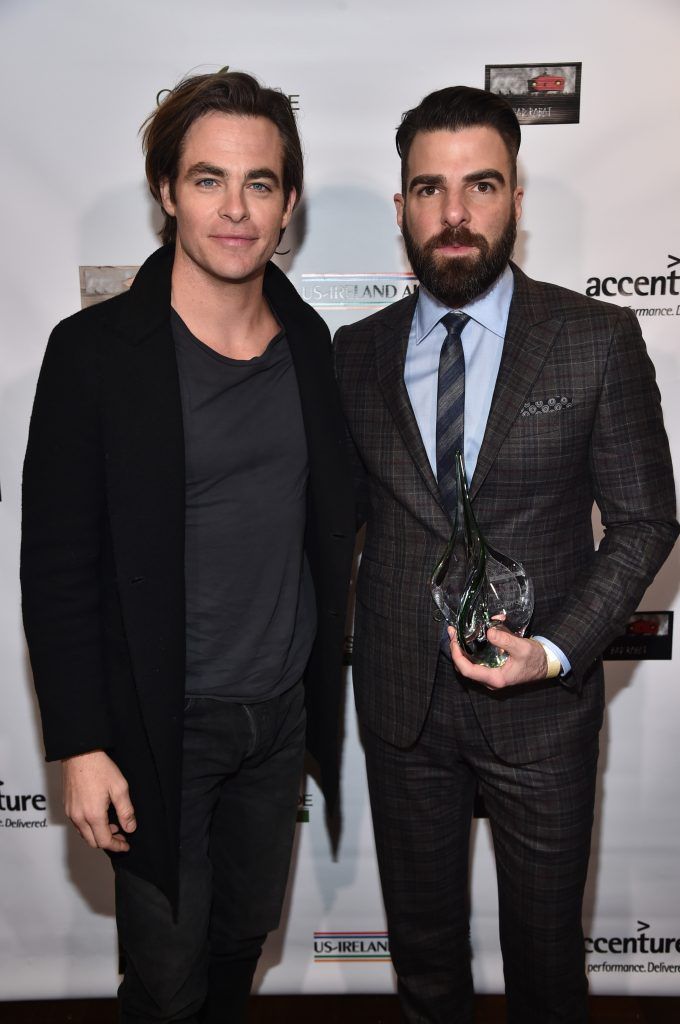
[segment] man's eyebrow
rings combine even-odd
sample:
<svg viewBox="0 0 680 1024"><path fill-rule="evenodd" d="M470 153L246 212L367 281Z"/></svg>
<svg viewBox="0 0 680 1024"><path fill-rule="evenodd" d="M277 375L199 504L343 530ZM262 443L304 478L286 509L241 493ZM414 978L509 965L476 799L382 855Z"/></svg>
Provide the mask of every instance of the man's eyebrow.
<svg viewBox="0 0 680 1024"><path fill-rule="evenodd" d="M409 183L409 191L411 191L415 188L422 185L429 186L434 186L438 187L446 183L446 177L440 174L435 175L431 174L421 174L412 178Z"/></svg>
<svg viewBox="0 0 680 1024"><path fill-rule="evenodd" d="M197 162L187 169L186 174L187 178L193 177L200 174L218 178L225 178L225 170L218 166L205 162Z"/></svg>
<svg viewBox="0 0 680 1024"><path fill-rule="evenodd" d="M466 183L474 183L479 181L491 179L497 181L500 185L505 185L505 178L499 170L492 168L471 172L463 177L463 181Z"/></svg>
<svg viewBox="0 0 680 1024"><path fill-rule="evenodd" d="M249 181L257 179L266 179L271 181L280 186L280 179L277 173L270 168L264 167L253 169L248 171L245 176L245 180Z"/></svg>

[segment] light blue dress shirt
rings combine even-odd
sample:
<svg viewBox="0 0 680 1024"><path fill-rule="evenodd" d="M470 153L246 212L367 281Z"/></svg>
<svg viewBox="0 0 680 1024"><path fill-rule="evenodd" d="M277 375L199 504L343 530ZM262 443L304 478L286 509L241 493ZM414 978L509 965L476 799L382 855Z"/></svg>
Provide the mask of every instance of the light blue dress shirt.
<svg viewBox="0 0 680 1024"><path fill-rule="evenodd" d="M464 459L468 483L472 478L485 431L503 351L504 340L514 287L514 280L511 268L507 266L489 289L469 303L455 310L467 314L470 318L461 335L465 364ZM436 423L438 375L440 354L447 332L440 319L452 310L421 286L409 336L404 371L404 380L429 462L436 478ZM564 674L570 670L570 662L560 648L544 637L537 637L559 658Z"/></svg>
<svg viewBox="0 0 680 1024"><path fill-rule="evenodd" d="M479 297L456 311L466 313L470 318L461 335L465 364L464 459L468 482L472 478L485 430L502 355L505 333L514 287L513 275L509 265L492 286ZM440 321L451 310L421 286L409 337L404 370L404 380L429 461L436 478L436 423L439 356L448 331Z"/></svg>

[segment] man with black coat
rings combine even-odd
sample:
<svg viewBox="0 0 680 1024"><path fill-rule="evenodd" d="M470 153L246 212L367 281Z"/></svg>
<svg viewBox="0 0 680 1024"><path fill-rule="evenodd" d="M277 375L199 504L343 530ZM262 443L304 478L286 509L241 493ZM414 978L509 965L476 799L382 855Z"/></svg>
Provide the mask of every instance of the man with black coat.
<svg viewBox="0 0 680 1024"><path fill-rule="evenodd" d="M122 1021L241 1021L262 941L278 921L287 878L305 741L319 762L325 793L332 801L337 787L336 742L345 597L353 543L353 506L326 326L270 261L302 191L302 152L289 100L239 72L185 78L145 123L146 170L151 191L165 213L164 246L145 262L128 292L59 323L50 339L38 384L24 472L23 597L25 627L42 715L47 759L63 761L65 811L87 843L110 852L115 867L117 921L127 966L120 993Z"/></svg>

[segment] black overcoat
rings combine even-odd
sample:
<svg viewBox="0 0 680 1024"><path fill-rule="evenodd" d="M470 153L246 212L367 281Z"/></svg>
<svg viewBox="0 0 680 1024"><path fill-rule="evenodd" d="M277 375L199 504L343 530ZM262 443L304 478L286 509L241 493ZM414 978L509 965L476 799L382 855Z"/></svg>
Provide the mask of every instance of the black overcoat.
<svg viewBox="0 0 680 1024"><path fill-rule="evenodd" d="M172 247L156 251L141 268L129 292L75 314L58 325L50 338L38 383L24 471L22 574L24 622L42 719L48 761L96 749L107 751L127 778L138 821L128 854L119 854L128 868L158 884L173 899L176 888L185 658L184 535L184 446L179 382L170 322ZM267 299L286 330L298 381L309 456L308 514L305 546L316 589L319 629L306 674L309 749L319 762L326 796L332 801L337 791L337 742L346 593L353 547L354 512L341 413L333 375L329 334L324 322L299 296L280 269L269 263L263 284Z"/></svg>

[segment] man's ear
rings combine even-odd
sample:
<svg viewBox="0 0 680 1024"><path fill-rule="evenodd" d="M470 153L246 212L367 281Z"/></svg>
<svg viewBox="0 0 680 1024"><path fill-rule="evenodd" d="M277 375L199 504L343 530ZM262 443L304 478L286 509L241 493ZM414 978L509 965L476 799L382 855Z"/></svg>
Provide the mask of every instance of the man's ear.
<svg viewBox="0 0 680 1024"><path fill-rule="evenodd" d="M172 191L169 180L170 179L164 178L160 182L159 187L161 202L164 211L171 216L175 216L175 204L172 195Z"/></svg>
<svg viewBox="0 0 680 1024"><path fill-rule="evenodd" d="M404 211L404 198L402 194L398 193L393 196L396 212L396 216L398 225L401 231L403 221Z"/></svg>
<svg viewBox="0 0 680 1024"><path fill-rule="evenodd" d="M297 191L292 187L286 202L282 216L281 231L285 230L289 223L297 201Z"/></svg>
<svg viewBox="0 0 680 1024"><path fill-rule="evenodd" d="M516 222L519 222L522 214L522 203L524 195L524 189L518 185L513 192L513 203Z"/></svg>

